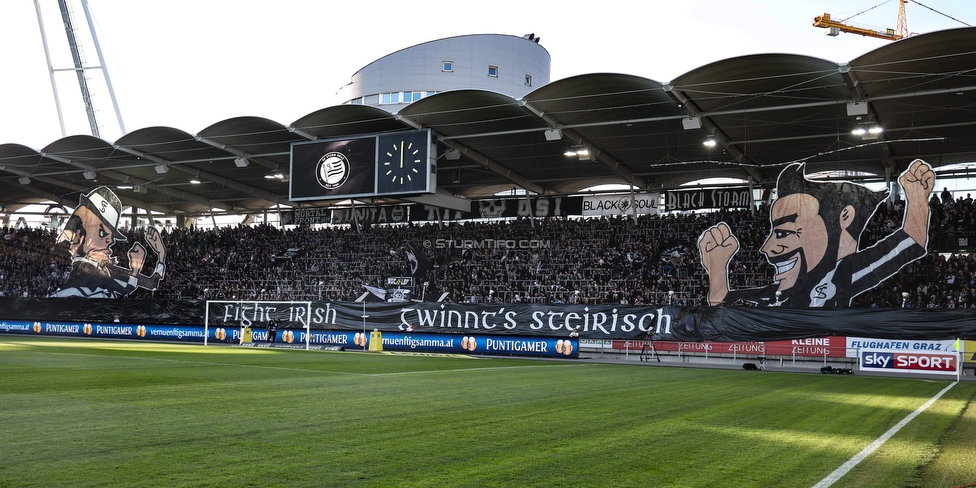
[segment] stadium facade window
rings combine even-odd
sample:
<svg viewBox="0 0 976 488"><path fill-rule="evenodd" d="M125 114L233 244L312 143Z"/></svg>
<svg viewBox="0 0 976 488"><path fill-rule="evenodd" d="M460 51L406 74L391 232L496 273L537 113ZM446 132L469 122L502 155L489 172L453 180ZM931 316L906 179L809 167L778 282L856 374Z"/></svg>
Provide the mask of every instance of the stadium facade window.
<svg viewBox="0 0 976 488"><path fill-rule="evenodd" d="M532 76L528 74L526 74L525 77L525 85L528 86L532 86Z"/></svg>
<svg viewBox="0 0 976 488"><path fill-rule="evenodd" d="M391 92L368 96L352 100L347 103L354 104L364 104L368 105L385 104L410 103L415 102L423 98L436 94L436 91L406 91L402 92Z"/></svg>
<svg viewBox="0 0 976 488"><path fill-rule="evenodd" d="M451 61L443 61L442 64L442 71L447 72L452 72L453 70L453 62Z"/></svg>
<svg viewBox="0 0 976 488"><path fill-rule="evenodd" d="M412 92L408 91L403 93L403 103L409 103L414 102L419 100L425 96L425 92L417 91Z"/></svg>
<svg viewBox="0 0 976 488"><path fill-rule="evenodd" d="M489 65L488 68L488 76L491 77L498 77L498 67L496 66Z"/></svg>
<svg viewBox="0 0 976 488"><path fill-rule="evenodd" d="M357 104L362 105L364 102L363 97L358 97L360 98L353 99L348 102L350 104Z"/></svg>

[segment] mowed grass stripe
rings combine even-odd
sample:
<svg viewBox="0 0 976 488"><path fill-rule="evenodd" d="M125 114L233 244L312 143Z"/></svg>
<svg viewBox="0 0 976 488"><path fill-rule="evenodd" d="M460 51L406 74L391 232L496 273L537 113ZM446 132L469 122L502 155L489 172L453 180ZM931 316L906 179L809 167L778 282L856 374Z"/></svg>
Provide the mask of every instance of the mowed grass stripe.
<svg viewBox="0 0 976 488"><path fill-rule="evenodd" d="M209 367L214 366L221 366L251 368L256 368L292 372L305 371L303 372L374 376L420 374L457 373L467 371L488 371L497 369L522 368L564 368L579 367L581 364L563 364L541 363L522 365L513 365L493 367L472 367L414 371L373 373L336 372L320 369L308 369L293 367L247 364L179 359L138 356L123 356L115 355L111 356L91 354L42 351L36 351L37 354L42 354L89 357L94 358L103 358L112 360L151 361L165 362ZM455 358L464 357L468 359L486 359L482 357L454 355ZM372 355L374 353L359 353ZM357 354L355 351L348 354ZM89 363L88 368L93 367Z"/></svg>
<svg viewBox="0 0 976 488"><path fill-rule="evenodd" d="M283 486L812 486L949 383L940 381L636 366L509 359L472 359L200 346L60 340L31 345L0 336L0 403L0 485L32 486ZM961 384L937 403L923 431L906 429L895 438L910 450L927 453L964 405L962 390L973 396L972 384ZM858 467L881 479L909 480L916 467L872 463L871 456ZM173 360L131 364L103 360L90 355ZM50 354L32 354L31 349L68 351L52 365Z"/></svg>

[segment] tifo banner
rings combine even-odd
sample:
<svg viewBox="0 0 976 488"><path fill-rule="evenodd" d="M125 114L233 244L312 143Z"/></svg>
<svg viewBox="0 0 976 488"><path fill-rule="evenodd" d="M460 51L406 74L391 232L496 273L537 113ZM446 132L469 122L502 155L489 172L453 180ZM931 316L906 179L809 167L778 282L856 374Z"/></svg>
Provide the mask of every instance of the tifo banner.
<svg viewBox="0 0 976 488"><path fill-rule="evenodd" d="M735 341L758 340L786 340L830 336L881 337L900 340L943 340L958 337L976 337L976 324L971 318L971 312L960 309L887 309L862 308L828 309L817 308L797 309L770 307L724 307L706 307L688 315L673 330L674 335L695 337L690 340Z"/></svg>
<svg viewBox="0 0 976 488"><path fill-rule="evenodd" d="M678 190L665 192L665 210L670 211L683 211L707 209L721 209L748 208L753 204L752 191L747 187L735 187L737 188Z"/></svg>
<svg viewBox="0 0 976 488"><path fill-rule="evenodd" d="M376 224L401 223L408 221L408 212L417 205L409 205L383 206L371 206L352 208L333 209L329 208L320 208L298 209L281 212L281 225L345 224L365 223Z"/></svg>
<svg viewBox="0 0 976 488"><path fill-rule="evenodd" d="M80 196L78 206L65 223L57 238L58 243L66 242L72 265L66 280L50 297L76 297L110 299L127 297L140 288L155 290L166 273L166 248L158 230L151 226L146 228L144 236L152 255L141 242L133 242L126 254L129 267L117 264L118 257L114 245L128 240L117 228L122 214L122 203L116 194L107 186L99 186ZM144 270L144 265L153 267L152 271Z"/></svg>
<svg viewBox="0 0 976 488"><path fill-rule="evenodd" d="M470 210L462 211L421 204L405 204L393 206L361 206L354 208L320 209L295 209L281 212L281 225L348 224L381 224L409 222L429 222L500 218L533 217L563 217L584 215L584 197L572 197L555 196L549 197L500 198L471 201ZM620 212L621 208L637 207L640 214L657 213L656 194L638 194L638 200L631 201L629 194L624 197L617 197L612 201L591 204L592 208L606 208L609 212L601 213L590 212L586 215L630 215L634 211Z"/></svg>
<svg viewBox="0 0 976 488"><path fill-rule="evenodd" d="M795 309L772 307L709 307L697 308L602 305L478 304L438 302L362 303L313 301L311 307L311 330L362 330L364 326L385 331L402 331L411 326L419 333L456 333L567 338L574 329L584 339L735 342L787 341L834 336L871 337L899 340L940 340L976 338L976 323L967 309L825 309L821 308ZM0 320L63 323L69 322L110 323L116 315L125 323L171 326L204 324L206 303L193 300L145 300L25 299L0 298ZM238 327L246 325L262 329L273 314L282 317L284 328L304 329L309 312L304 304L289 307L254 300L219 304L210 302L210 327ZM828 347L823 344L807 344L802 347Z"/></svg>
<svg viewBox="0 0 976 488"><path fill-rule="evenodd" d="M205 302L197 300L147 299L91 299L78 297L30 299L6 297L0 297L0 319L63 322L92 322L109 323L114 321L116 317L122 322L167 325L204 325Z"/></svg>
<svg viewBox="0 0 976 488"><path fill-rule="evenodd" d="M410 328L419 332L442 333L471 333L497 335L567 337L574 330L585 339L632 339L699 342L768 341L788 341L827 336L858 336L885 337L906 340L943 340L958 337L976 337L976 325L966 310L956 309L805 309L801 310L758 307L706 307L701 309L607 305L476 304L425 302L362 304L358 303L313 302L311 309L311 329L360 330L365 326L385 331L398 331ZM255 302L210 303L211 326L265 324L272 314L287 316L293 327L305 327L307 311L304 305L284 310L278 305Z"/></svg>
<svg viewBox="0 0 976 488"><path fill-rule="evenodd" d="M642 215L650 215L659 213L660 193L622 193L618 194L609 194L597 196L584 196L582 212L583 216L630 216L635 214Z"/></svg>
<svg viewBox="0 0 976 488"><path fill-rule="evenodd" d="M921 160L914 160L898 178L906 199L902 225L870 247L859 248L860 237L878 207L888 196L888 190L877 191L849 182L826 182L806 179L804 163L791 164L782 171L777 180L777 198L770 208L770 232L760 250L775 269L774 283L763 287L731 290L729 269L740 246L729 223L721 222L702 232L698 242L702 263L708 275L708 304L713 305L733 305L788 308L827 308L848 307L854 297L874 288L908 264L926 255L930 211L927 199L934 188L935 174L930 165Z"/></svg>
<svg viewBox="0 0 976 488"><path fill-rule="evenodd" d="M338 209L332 210L331 221L326 221L323 223L342 224L367 223L376 224L403 223L409 221L409 214L412 209L419 209L420 205L407 205L368 207ZM300 212L300 210L295 210L295 212Z"/></svg>
<svg viewBox="0 0 976 488"><path fill-rule="evenodd" d="M365 326L383 331L412 329L423 332L446 333L474 333L495 335L568 337L575 329L581 336L606 337L634 337L652 334L670 334L673 320L681 315L680 309L670 306L668 310L649 307L630 307L567 305L560 306L496 304L490 305L457 303L413 302L402 304L319 303L314 301L311 310L311 328L318 329L358 330ZM287 317L288 322L305 324L308 318L304 305L282 308L280 304L267 304L260 302L211 302L209 313L212 326L234 325L251 326L263 324L273 315Z"/></svg>
<svg viewBox="0 0 976 488"><path fill-rule="evenodd" d="M284 211L280 212L280 220L282 225L309 225L330 223L332 218L333 210L328 208L313 208L309 209L298 209L290 211Z"/></svg>

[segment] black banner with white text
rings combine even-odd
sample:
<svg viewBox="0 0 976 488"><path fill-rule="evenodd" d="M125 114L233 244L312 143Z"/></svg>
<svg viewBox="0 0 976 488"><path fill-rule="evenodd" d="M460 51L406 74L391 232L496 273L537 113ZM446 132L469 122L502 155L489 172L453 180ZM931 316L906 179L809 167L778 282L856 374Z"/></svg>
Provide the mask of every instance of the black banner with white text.
<svg viewBox="0 0 976 488"><path fill-rule="evenodd" d="M524 336L569 337L570 331L577 330L581 339L632 339L682 341L768 341L830 336L850 336L905 340L976 339L976 322L971 311L963 309L845 309L754 307L726 306L697 308L603 305L474 304L426 302L387 303L361 303L312 301L310 328L314 330L361 330L400 331L412 329L417 332ZM206 312L207 302L192 300L108 300L73 298L20 299L0 297L0 320L112 322L115 316L128 323L202 326L208 315L211 326L236 327L246 325L263 328L272 315L281 317L283 329L304 329L309 314L306 302L296 302L292 305L256 301L210 302L209 316Z"/></svg>

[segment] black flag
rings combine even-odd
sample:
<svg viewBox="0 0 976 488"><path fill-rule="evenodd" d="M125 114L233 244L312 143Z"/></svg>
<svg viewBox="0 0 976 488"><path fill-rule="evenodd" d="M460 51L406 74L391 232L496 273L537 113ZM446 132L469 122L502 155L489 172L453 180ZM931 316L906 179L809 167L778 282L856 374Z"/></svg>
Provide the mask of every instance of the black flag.
<svg viewBox="0 0 976 488"><path fill-rule="evenodd" d="M405 251L407 258L410 262L411 270L411 275L416 278L421 279L425 278L428 270L431 266L429 258L421 251L411 244L407 243Z"/></svg>

